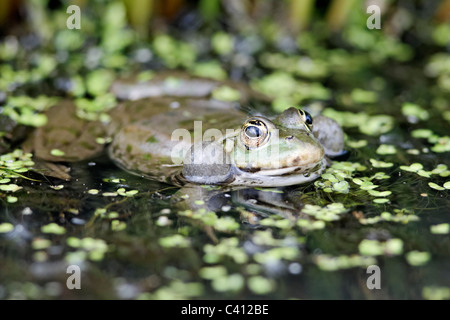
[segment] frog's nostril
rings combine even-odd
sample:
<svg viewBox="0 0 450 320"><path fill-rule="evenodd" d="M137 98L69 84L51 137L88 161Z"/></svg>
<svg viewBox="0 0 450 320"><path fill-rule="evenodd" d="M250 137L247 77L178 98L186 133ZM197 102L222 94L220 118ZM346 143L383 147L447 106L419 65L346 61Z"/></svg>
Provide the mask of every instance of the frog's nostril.
<svg viewBox="0 0 450 320"><path fill-rule="evenodd" d="M284 139L287 140L288 140L288 141L293 139L295 137L291 135L292 136L288 136Z"/></svg>

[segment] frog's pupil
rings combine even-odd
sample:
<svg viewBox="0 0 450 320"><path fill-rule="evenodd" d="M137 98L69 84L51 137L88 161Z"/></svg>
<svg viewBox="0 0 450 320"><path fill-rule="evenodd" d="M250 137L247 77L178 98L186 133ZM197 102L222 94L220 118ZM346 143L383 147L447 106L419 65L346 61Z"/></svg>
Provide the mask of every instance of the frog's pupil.
<svg viewBox="0 0 450 320"><path fill-rule="evenodd" d="M311 115L307 112L305 110L305 120L308 125L312 125L313 121Z"/></svg>
<svg viewBox="0 0 450 320"><path fill-rule="evenodd" d="M247 136L251 138L256 138L261 136L261 131L258 127L254 126L248 126L245 130Z"/></svg>

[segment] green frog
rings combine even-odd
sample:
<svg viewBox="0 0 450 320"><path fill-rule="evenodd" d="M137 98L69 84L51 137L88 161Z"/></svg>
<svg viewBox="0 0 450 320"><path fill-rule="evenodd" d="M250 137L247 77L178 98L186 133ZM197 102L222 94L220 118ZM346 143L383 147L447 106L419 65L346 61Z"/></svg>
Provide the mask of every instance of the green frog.
<svg viewBox="0 0 450 320"><path fill-rule="evenodd" d="M49 120L47 124L36 131L30 142L37 157L48 161L77 161L94 156L103 150L103 145L96 143L96 137L106 137L112 141L107 147L110 158L121 168L144 177L175 185L204 184L228 186L275 187L301 184L318 178L329 163L329 158L343 153L344 135L340 126L332 119L322 116L313 117L303 109L291 107L275 117L266 117L258 114L250 115L235 106L248 104L249 99L260 99L260 96L247 87L207 79L184 77L173 78L161 77L144 83L116 82L111 90L122 102L109 112L110 120L107 124L76 118L76 109L72 101L64 101L48 113ZM240 103L221 101L211 98L213 90L225 85L232 87L239 92ZM51 154L54 149L61 150L61 154Z"/></svg>

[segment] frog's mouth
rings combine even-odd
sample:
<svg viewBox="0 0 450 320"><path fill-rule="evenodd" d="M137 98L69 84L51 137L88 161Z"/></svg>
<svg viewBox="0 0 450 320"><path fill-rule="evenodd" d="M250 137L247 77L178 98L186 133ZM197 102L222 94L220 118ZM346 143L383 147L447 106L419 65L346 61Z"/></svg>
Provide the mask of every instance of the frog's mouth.
<svg viewBox="0 0 450 320"><path fill-rule="evenodd" d="M313 172L319 170L321 166L321 163L317 164L315 164L311 166L293 166L277 168L270 169L252 168L238 168L242 171L254 174L258 174L264 176L282 176L294 174Z"/></svg>
<svg viewBox="0 0 450 320"><path fill-rule="evenodd" d="M305 168L301 167L295 167L255 171L253 172L243 170L233 166L234 173L232 176L234 181L228 181L227 185L254 186L275 187L280 186L278 187L300 184L315 180L320 177L323 172L326 168L326 161L325 159L316 166L305 171Z"/></svg>
<svg viewBox="0 0 450 320"><path fill-rule="evenodd" d="M326 159L313 168L305 172L304 168L297 167L266 170L262 170L255 172L245 171L233 165L230 166L228 172L226 173L210 175L205 175L204 172L208 171L205 165L203 165L204 171L197 174L186 175L185 171L179 178L187 182L199 184L207 184L227 186L250 186L273 187L279 187L300 184L312 181L320 177L326 167Z"/></svg>

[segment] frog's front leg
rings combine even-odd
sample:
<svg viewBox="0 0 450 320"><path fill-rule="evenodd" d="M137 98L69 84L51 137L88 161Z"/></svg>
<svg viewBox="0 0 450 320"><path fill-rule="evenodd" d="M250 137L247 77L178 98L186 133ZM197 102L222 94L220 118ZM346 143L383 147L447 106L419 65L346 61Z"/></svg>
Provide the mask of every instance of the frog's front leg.
<svg viewBox="0 0 450 320"><path fill-rule="evenodd" d="M345 154L344 145L344 133L341 127L337 122L332 119L325 116L320 115L313 118L313 134L319 141L324 148L326 156L331 157L336 157Z"/></svg>

